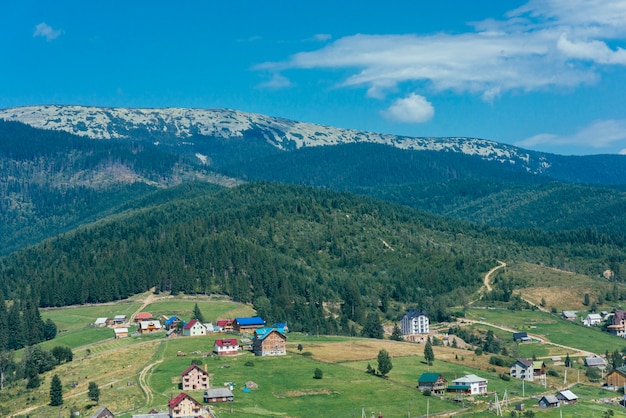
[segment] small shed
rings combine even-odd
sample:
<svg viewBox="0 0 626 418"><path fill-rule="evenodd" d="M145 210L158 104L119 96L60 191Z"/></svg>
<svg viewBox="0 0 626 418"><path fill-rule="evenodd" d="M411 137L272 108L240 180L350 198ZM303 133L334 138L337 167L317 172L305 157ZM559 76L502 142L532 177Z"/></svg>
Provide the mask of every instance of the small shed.
<svg viewBox="0 0 626 418"><path fill-rule="evenodd" d="M556 396L554 395L545 395L540 399L538 403L539 407L546 408L548 408L559 407L560 403Z"/></svg>
<svg viewBox="0 0 626 418"><path fill-rule="evenodd" d="M513 341L516 342L529 342L532 340L528 337L527 332L514 332L513 335Z"/></svg>
<svg viewBox="0 0 626 418"><path fill-rule="evenodd" d="M129 328L116 328L115 327L114 332L115 339L119 339L121 338L128 337L129 332L128 329Z"/></svg>
<svg viewBox="0 0 626 418"><path fill-rule="evenodd" d="M595 355L591 355L587 357L586 357L584 361L585 362L585 366L590 367L595 367L599 369L604 369L606 368L606 364L605 360L601 357Z"/></svg>
<svg viewBox="0 0 626 418"><path fill-rule="evenodd" d="M208 389L205 393L203 399L205 403L234 402L234 396L231 390L227 388L215 388L213 389Z"/></svg>
<svg viewBox="0 0 626 418"><path fill-rule="evenodd" d="M565 390L558 392L556 396L560 403L565 404L574 404L576 403L578 398L574 393L569 390Z"/></svg>
<svg viewBox="0 0 626 418"><path fill-rule="evenodd" d="M113 319L113 324L116 325L124 324L127 320L127 319L126 315L115 315Z"/></svg>
<svg viewBox="0 0 626 418"><path fill-rule="evenodd" d="M577 316L575 311L562 311L562 318L566 320L572 321L576 320Z"/></svg>

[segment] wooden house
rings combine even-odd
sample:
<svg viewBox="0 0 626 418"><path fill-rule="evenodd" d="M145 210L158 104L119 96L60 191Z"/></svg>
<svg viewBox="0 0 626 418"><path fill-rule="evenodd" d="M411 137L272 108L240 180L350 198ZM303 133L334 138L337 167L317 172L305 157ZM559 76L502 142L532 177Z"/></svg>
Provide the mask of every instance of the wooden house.
<svg viewBox="0 0 626 418"><path fill-rule="evenodd" d="M95 414L90 417L92 418L115 418L114 414L105 407L100 407L96 412Z"/></svg>
<svg viewBox="0 0 626 418"><path fill-rule="evenodd" d="M121 338L128 337L129 332L128 328L123 328L119 327L121 328L114 328L114 333L115 339L119 339Z"/></svg>
<svg viewBox="0 0 626 418"><path fill-rule="evenodd" d="M217 320L217 325L219 332L232 332L234 331L233 324L234 321L232 319L228 319L226 320Z"/></svg>
<svg viewBox="0 0 626 418"><path fill-rule="evenodd" d="M622 387L626 386L626 366L622 366L615 369L608 373L606 377L607 381L607 386L616 387Z"/></svg>
<svg viewBox="0 0 626 418"><path fill-rule="evenodd" d="M202 404L190 396L183 392L182 391L179 395L169 401L168 405L171 418L196 417L201 416L206 416L206 412L202 409Z"/></svg>
<svg viewBox="0 0 626 418"><path fill-rule="evenodd" d="M252 343L254 354L257 356L263 356L286 355L286 336L282 330L275 328L260 328L255 331Z"/></svg>
<svg viewBox="0 0 626 418"><path fill-rule="evenodd" d="M447 380L441 374L435 373L423 373L418 380L418 389L421 391L429 390L434 394L440 395L444 394L447 384Z"/></svg>
<svg viewBox="0 0 626 418"><path fill-rule="evenodd" d="M163 330L162 329L161 323L157 320L152 320L150 321L141 321L139 324L139 331L141 334L145 334L155 332Z"/></svg>
<svg viewBox="0 0 626 418"><path fill-rule="evenodd" d="M236 338L232 338L228 339L217 339L214 344L213 352L215 352L218 356L222 356L235 355L239 352L239 346L238 342Z"/></svg>
<svg viewBox="0 0 626 418"><path fill-rule="evenodd" d="M127 319L126 315L115 315L113 319L113 325L120 325L126 323Z"/></svg>
<svg viewBox="0 0 626 418"><path fill-rule="evenodd" d="M210 389L205 392L203 399L205 403L234 402L234 396L231 390L227 388L213 388L215 389Z"/></svg>
<svg viewBox="0 0 626 418"><path fill-rule="evenodd" d="M190 321L183 327L183 336L206 336L206 329L204 325L200 322L194 319Z"/></svg>
<svg viewBox="0 0 626 418"><path fill-rule="evenodd" d="M556 396L559 401L562 405L574 404L576 403L578 398L574 393L569 390L565 390L558 392Z"/></svg>
<svg viewBox="0 0 626 418"><path fill-rule="evenodd" d="M181 373L182 383L182 390L191 390L208 389L210 385L209 384L209 376L207 370L200 367L196 364L193 364Z"/></svg>
<svg viewBox="0 0 626 418"><path fill-rule="evenodd" d="M152 320L153 318L152 314L148 312L141 312L137 314L134 319L135 322L148 321Z"/></svg>
<svg viewBox="0 0 626 418"><path fill-rule="evenodd" d="M235 332L240 333L253 333L256 329L261 328L265 326L265 321L261 317L257 316L256 317L236 318L233 323L233 328Z"/></svg>

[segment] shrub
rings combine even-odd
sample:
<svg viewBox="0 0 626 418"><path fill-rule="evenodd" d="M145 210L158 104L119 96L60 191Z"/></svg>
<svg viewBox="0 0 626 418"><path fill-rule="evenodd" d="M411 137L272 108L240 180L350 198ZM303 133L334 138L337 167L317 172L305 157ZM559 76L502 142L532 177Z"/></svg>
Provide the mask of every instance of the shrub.
<svg viewBox="0 0 626 418"><path fill-rule="evenodd" d="M506 365L506 363L504 359L496 356L491 356L488 363L496 366L505 367Z"/></svg>
<svg viewBox="0 0 626 418"><path fill-rule="evenodd" d="M316 368L314 372L314 378L317 379L322 379L323 377L323 372L320 368Z"/></svg>
<svg viewBox="0 0 626 418"><path fill-rule="evenodd" d="M557 371L551 369L547 371L547 375L554 377L559 377L559 375Z"/></svg>
<svg viewBox="0 0 626 418"><path fill-rule="evenodd" d="M427 389L423 391L423 395L426 396L431 396L432 394L430 390Z"/></svg>
<svg viewBox="0 0 626 418"><path fill-rule="evenodd" d="M511 378L509 374L505 373L502 373L498 376L504 381L510 381Z"/></svg>
<svg viewBox="0 0 626 418"><path fill-rule="evenodd" d="M250 360L249 360L245 362L244 365L245 366L249 367L253 367L254 366L254 362Z"/></svg>

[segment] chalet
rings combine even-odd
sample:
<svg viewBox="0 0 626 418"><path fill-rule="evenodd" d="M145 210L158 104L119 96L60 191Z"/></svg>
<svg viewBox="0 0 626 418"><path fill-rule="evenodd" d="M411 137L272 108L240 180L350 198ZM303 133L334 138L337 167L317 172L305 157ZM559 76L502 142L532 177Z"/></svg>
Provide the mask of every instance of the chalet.
<svg viewBox="0 0 626 418"><path fill-rule="evenodd" d="M418 389L421 391L429 390L432 394L443 395L445 391L447 385L447 381L441 374L435 373L423 373L418 380Z"/></svg>
<svg viewBox="0 0 626 418"><path fill-rule="evenodd" d="M153 319L153 315L147 312L141 312L136 315L135 314L134 322L149 321Z"/></svg>
<svg viewBox="0 0 626 418"><path fill-rule="evenodd" d="M172 418L195 417L203 417L207 416L207 412L202 408L202 404L183 392L176 397L170 400L168 404L169 408L169 413Z"/></svg>
<svg viewBox="0 0 626 418"><path fill-rule="evenodd" d="M533 378L536 379L545 379L546 377L546 366L544 362L542 361L533 361Z"/></svg>
<svg viewBox="0 0 626 418"><path fill-rule="evenodd" d="M584 326L596 326L601 325L602 321L602 317L600 314L594 313L589 313L582 321Z"/></svg>
<svg viewBox="0 0 626 418"><path fill-rule="evenodd" d="M417 310L413 309L406 312L401 319L400 323L400 327L403 335L425 334L429 334L429 319L426 314L426 311L422 310Z"/></svg>
<svg viewBox="0 0 626 418"><path fill-rule="evenodd" d="M526 332L514 332L513 335L513 341L516 342L530 342L531 340L530 336L529 338Z"/></svg>
<svg viewBox="0 0 626 418"><path fill-rule="evenodd" d="M615 369L608 373L606 377L607 379L607 386L616 387L621 387L626 386L626 366L622 366Z"/></svg>
<svg viewBox="0 0 626 418"><path fill-rule="evenodd" d="M128 328L116 328L115 327L114 332L115 339L119 339L121 338L128 337L129 332Z"/></svg>
<svg viewBox="0 0 626 418"><path fill-rule="evenodd" d="M100 407L96 412L91 418L115 418L114 414L105 407Z"/></svg>
<svg viewBox="0 0 626 418"><path fill-rule="evenodd" d="M575 312L573 311L562 311L562 318L566 320L573 321L577 319L577 316Z"/></svg>
<svg viewBox="0 0 626 418"><path fill-rule="evenodd" d="M556 396L552 395L544 395L538 402L539 407L544 408L548 408L559 407L560 403Z"/></svg>
<svg viewBox="0 0 626 418"><path fill-rule="evenodd" d="M206 336L206 329L204 325L198 321L194 319L192 320L183 327L183 336Z"/></svg>
<svg viewBox="0 0 626 418"><path fill-rule="evenodd" d="M234 396L231 390L227 388L213 388L215 389L210 389L205 392L203 399L205 403L234 402Z"/></svg>
<svg viewBox="0 0 626 418"><path fill-rule="evenodd" d="M228 319L230 320L217 320L217 325L219 332L233 332L234 328L233 327L233 320Z"/></svg>
<svg viewBox="0 0 626 418"><path fill-rule="evenodd" d="M233 328L235 332L242 333L251 333L258 328L265 327L265 321L261 317L257 316L255 317L240 318L236 318L233 322Z"/></svg>
<svg viewBox="0 0 626 418"><path fill-rule="evenodd" d="M569 390L564 390L557 393L556 398L559 400L560 404L564 404L566 405L571 404L575 404L577 401L578 397L573 393Z"/></svg>
<svg viewBox="0 0 626 418"><path fill-rule="evenodd" d="M219 356L224 356L233 355L237 354L239 350L239 346L238 342L236 338L231 338L229 339L217 339L214 344L213 352L214 352Z"/></svg>
<svg viewBox="0 0 626 418"><path fill-rule="evenodd" d="M115 315L113 319L113 324L116 325L120 325L126 323L127 319L126 315Z"/></svg>
<svg viewBox="0 0 626 418"><path fill-rule="evenodd" d="M273 328L260 328L255 330L252 343L254 354L257 356L261 356L286 355L286 336L281 329Z"/></svg>
<svg viewBox="0 0 626 418"><path fill-rule="evenodd" d="M145 334L155 332L163 330L162 329L161 323L157 320L152 320L150 321L141 321L139 324L139 331L141 334Z"/></svg>
<svg viewBox="0 0 626 418"><path fill-rule="evenodd" d="M474 374L470 374L457 379L453 380L451 385L446 389L449 392L454 392L463 393L471 395L478 394L485 394L487 391L487 387L488 381Z"/></svg>
<svg viewBox="0 0 626 418"><path fill-rule="evenodd" d="M606 363L604 359L603 358L596 355L590 355L584 359L584 362L585 366L590 367L595 367L602 370L606 368Z"/></svg>
<svg viewBox="0 0 626 418"><path fill-rule="evenodd" d="M205 365L205 369L203 369L196 364L193 364L181 373L182 381L182 390L189 390L208 389L210 385L209 384L209 376Z"/></svg>
<svg viewBox="0 0 626 418"><path fill-rule="evenodd" d="M534 377L533 368L533 362L524 358L519 358L510 368L510 376L517 379L524 380L532 382Z"/></svg>

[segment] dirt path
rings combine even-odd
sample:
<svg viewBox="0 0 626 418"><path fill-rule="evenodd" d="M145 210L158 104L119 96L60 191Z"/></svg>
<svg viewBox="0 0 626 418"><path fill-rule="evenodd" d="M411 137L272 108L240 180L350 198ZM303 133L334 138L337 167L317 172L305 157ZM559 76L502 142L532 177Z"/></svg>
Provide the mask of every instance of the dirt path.
<svg viewBox="0 0 626 418"><path fill-rule="evenodd" d="M159 359L145 366L141 371L138 378L138 383L141 389L144 393L146 397L146 401L145 406L149 406L153 402L154 396L150 387L147 382L148 373L152 371L153 367L163 362L165 360L163 359L164 349L161 354ZM158 351L160 348L156 350Z"/></svg>
<svg viewBox="0 0 626 418"><path fill-rule="evenodd" d="M492 274L498 270L506 266L506 263L498 260L499 265L493 268L488 272L485 274L483 282L484 283L483 285L487 292L488 291L492 291L492 288L490 284L490 279Z"/></svg>

